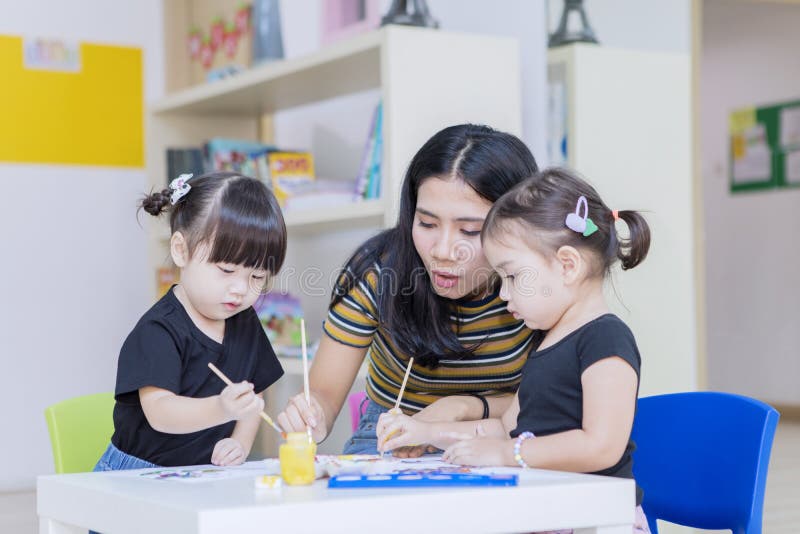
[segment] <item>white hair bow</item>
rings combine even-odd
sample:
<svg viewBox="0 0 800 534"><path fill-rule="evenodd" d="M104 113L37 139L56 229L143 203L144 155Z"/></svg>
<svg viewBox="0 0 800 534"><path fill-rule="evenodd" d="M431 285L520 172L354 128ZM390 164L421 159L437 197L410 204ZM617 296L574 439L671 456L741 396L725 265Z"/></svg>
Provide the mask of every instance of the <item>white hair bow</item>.
<svg viewBox="0 0 800 534"><path fill-rule="evenodd" d="M170 196L171 205L175 205L180 199L188 193L191 187L188 182L193 176L193 174L182 174L174 179L169 185L169 189L173 191L171 197Z"/></svg>

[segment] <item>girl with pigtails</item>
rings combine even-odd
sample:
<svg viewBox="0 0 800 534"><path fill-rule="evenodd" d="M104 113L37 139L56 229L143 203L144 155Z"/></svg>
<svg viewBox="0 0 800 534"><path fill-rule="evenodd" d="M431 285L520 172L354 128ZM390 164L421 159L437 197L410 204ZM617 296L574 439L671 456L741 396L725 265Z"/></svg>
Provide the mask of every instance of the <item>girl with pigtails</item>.
<svg viewBox="0 0 800 534"><path fill-rule="evenodd" d="M377 427L378 450L386 451L416 443L428 443L445 450L443 458L455 464L520 466L634 478L631 433L639 384L641 358L632 332L620 318L610 312L603 291L604 282L613 266L619 260L624 271L634 268L644 260L650 247L650 230L644 218L635 211L614 211L605 204L592 186L566 169L549 169L533 176L497 200L488 214L480 236L486 259L502 279L499 296L508 303L508 311L534 331L533 347L522 370L521 384L508 409L499 417L476 421L426 423L401 414L382 414ZM650 532L641 507L642 491L637 487L635 533ZM619 237L616 224L627 224L628 238Z"/></svg>

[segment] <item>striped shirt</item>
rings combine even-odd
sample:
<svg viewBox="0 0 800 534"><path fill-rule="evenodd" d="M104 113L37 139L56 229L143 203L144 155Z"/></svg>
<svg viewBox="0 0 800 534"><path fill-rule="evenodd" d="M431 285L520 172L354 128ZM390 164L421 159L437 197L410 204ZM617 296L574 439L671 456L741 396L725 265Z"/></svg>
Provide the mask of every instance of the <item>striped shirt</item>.
<svg viewBox="0 0 800 534"><path fill-rule="evenodd" d="M452 327L465 347L480 344L471 357L455 360L442 359L436 369L413 365L401 403L404 413L415 413L440 398L450 395L477 393L488 395L516 391L520 381L521 371L531 348L532 332L521 320L516 320L507 310L507 305L496 293L476 301L453 303L451 319ZM401 353L392 342L388 332L379 323L376 290L380 266L376 264L343 299L329 309L323 330L331 338L345 345L368 349L367 395L375 402L387 408L393 407L401 386L409 356Z"/></svg>

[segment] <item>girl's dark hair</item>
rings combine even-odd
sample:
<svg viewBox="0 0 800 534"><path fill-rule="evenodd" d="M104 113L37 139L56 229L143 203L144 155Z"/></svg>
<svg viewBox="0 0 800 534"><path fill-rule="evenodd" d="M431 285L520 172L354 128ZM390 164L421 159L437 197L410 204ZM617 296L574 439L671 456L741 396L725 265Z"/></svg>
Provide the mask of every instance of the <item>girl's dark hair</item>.
<svg viewBox="0 0 800 534"><path fill-rule="evenodd" d="M615 260L620 260L623 270L632 269L644 260L650 247L651 236L649 227L643 216L637 212L628 210L618 212L618 217L628 225L629 237L625 239L618 237L613 213L590 184L570 171L562 168L549 168L528 179L498 200L491 209L484 224L481 236L482 240L490 237L502 240L502 234L515 233L535 248L545 247L552 254L564 245L591 251L597 259L590 274L607 276ZM575 212L580 196L587 198L588 216L599 229L587 237L565 226L567 215ZM583 207L578 215L583 215Z"/></svg>
<svg viewBox="0 0 800 534"><path fill-rule="evenodd" d="M470 356L476 347L465 347L459 342L458 335L452 328L453 300L438 296L433 290L423 263L416 251L412 237L418 190L424 181L434 177L445 178L454 177L469 185L480 197L493 202L538 169L535 159L524 143L514 136L482 125L463 124L446 128L438 132L421 147L410 163L403 182L397 225L366 241L349 259L333 290L331 306L335 305L379 263L382 267L378 274L377 297L380 325L389 335L393 344L404 354L413 355L417 363L434 369L442 358L458 359Z"/></svg>
<svg viewBox="0 0 800 534"><path fill-rule="evenodd" d="M261 181L231 172L214 172L191 178L188 183L191 189L172 206L171 201L172 190L168 188L158 192L154 192L142 198L140 208L155 217L168 210L171 234L180 230L186 240L189 256L193 255L199 245L204 244L210 247L206 261L213 263L225 263L266 270L272 275L277 274L284 261L287 243L287 233L280 206L271 191Z"/></svg>

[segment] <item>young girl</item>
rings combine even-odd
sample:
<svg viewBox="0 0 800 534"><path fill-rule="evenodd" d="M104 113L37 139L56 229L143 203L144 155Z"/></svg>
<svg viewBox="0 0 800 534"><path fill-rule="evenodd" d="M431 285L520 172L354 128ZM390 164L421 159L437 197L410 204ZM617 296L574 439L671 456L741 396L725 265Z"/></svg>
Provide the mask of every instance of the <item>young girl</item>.
<svg viewBox="0 0 800 534"><path fill-rule="evenodd" d="M180 281L141 318L124 343L119 356L115 397L114 420L115 430L110 444L96 466L95 471L198 464L235 465L246 460L256 433L264 403L261 393L284 373L252 307L270 276L277 274L283 262L286 248L286 230L279 206L269 189L257 180L232 173L213 173L189 179L185 175L173 181L169 188L145 197L140 206L154 217L169 210L171 231L170 250L172 259L180 269ZM210 361L235 383L228 387L207 367Z"/></svg>
<svg viewBox="0 0 800 534"><path fill-rule="evenodd" d="M445 450L443 458L453 463L468 465L504 465L543 468L633 478L631 432L639 384L640 356L631 330L616 316L610 313L603 294L603 285L613 263L619 259L623 270L631 269L645 259L650 245L650 229L641 215L634 211L613 211L604 204L593 187L566 170L551 169L534 176L499 199L489 213L481 234L485 255L502 279L501 298L508 302L508 310L536 332L536 340L522 372L522 381L514 400L501 418L469 422L443 423L423 423L403 415L382 415L377 430L380 450L389 450L413 443L430 443ZM649 532L640 507L641 490L637 487L637 532ZM628 225L629 239L619 238L615 225L619 218Z"/></svg>

